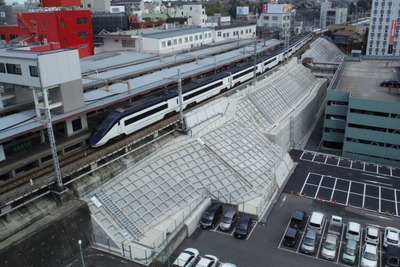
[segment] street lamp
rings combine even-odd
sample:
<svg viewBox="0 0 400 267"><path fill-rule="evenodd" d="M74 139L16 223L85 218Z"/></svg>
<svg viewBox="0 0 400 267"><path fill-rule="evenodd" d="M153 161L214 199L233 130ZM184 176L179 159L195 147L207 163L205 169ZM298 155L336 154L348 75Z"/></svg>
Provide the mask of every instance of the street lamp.
<svg viewBox="0 0 400 267"><path fill-rule="evenodd" d="M83 254L81 244L82 246L82 242L83 241L79 240L78 241L80 252L82 264L83 267L87 267L85 265Z"/></svg>

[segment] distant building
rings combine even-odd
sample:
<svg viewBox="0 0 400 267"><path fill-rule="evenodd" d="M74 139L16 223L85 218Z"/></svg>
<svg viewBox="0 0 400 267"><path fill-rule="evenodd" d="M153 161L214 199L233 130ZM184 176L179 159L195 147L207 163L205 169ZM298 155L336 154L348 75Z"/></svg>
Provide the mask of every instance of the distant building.
<svg viewBox="0 0 400 267"><path fill-rule="evenodd" d="M350 54L352 50L362 50L364 43L364 39L367 32L367 26L363 25L352 26L346 25L331 25L327 27L332 33L332 41L344 52Z"/></svg>
<svg viewBox="0 0 400 267"><path fill-rule="evenodd" d="M281 32L280 34L282 38L283 36L284 29L287 29L289 34L294 31L294 22L296 11L292 9L292 5L288 4L274 4L268 3L270 4L263 4L262 13L259 18L258 26L263 27L267 27L273 29L281 28Z"/></svg>
<svg viewBox="0 0 400 267"><path fill-rule="evenodd" d="M233 25L217 27L213 28L209 27L202 27L180 28L167 30L166 28L172 26L165 23L164 28L146 29L141 30L99 34L98 37L102 37L104 46L100 49L104 51L109 51L130 50L144 52L164 54L169 53L175 53L185 49L189 49L199 47L216 42L230 41L242 39L246 39L254 37L256 32L256 25Z"/></svg>
<svg viewBox="0 0 400 267"><path fill-rule="evenodd" d="M205 27L207 18L206 11L205 7L204 9L201 4L196 4L194 5L183 5L182 7L178 8L177 8L175 16L177 18L188 18L188 25L192 26L196 26Z"/></svg>
<svg viewBox="0 0 400 267"><path fill-rule="evenodd" d="M332 6L332 2L328 2L328 0L324 0L324 2L321 2L320 24L320 27L323 29L327 28L327 26L334 24L344 24L347 20L347 8L333 8Z"/></svg>
<svg viewBox="0 0 400 267"><path fill-rule="evenodd" d="M22 12L16 14L17 21L17 25L11 26L0 26L0 38L15 45L16 44L26 45L30 44L41 45L46 45L49 43L58 43L57 47L64 48L74 48L78 49L80 58L93 55L94 51L91 15L89 10L60 10L58 11L30 12Z"/></svg>
<svg viewBox="0 0 400 267"><path fill-rule="evenodd" d="M399 24L398 19L399 17L400 7L397 0L393 2L382 0L374 0L372 5L371 16L369 31L368 42L366 52L367 55L384 56L399 56L400 54L399 43L400 45Z"/></svg>

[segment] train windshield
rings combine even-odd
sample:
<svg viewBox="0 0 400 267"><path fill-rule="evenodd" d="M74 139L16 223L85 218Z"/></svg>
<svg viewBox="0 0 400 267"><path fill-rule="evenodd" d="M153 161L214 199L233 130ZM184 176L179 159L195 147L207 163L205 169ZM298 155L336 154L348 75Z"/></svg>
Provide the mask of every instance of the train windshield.
<svg viewBox="0 0 400 267"><path fill-rule="evenodd" d="M112 125L115 120L115 118L113 117L107 117L100 125L97 130L99 132L106 130L108 127L112 126Z"/></svg>

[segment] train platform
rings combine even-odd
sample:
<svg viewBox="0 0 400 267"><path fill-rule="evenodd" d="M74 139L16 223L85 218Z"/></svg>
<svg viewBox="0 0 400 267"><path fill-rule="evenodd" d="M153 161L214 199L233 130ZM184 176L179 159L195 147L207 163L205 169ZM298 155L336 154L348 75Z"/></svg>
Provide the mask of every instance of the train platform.
<svg viewBox="0 0 400 267"><path fill-rule="evenodd" d="M53 165L51 149L48 140L47 130L45 128L43 132L46 139L45 143L42 142L39 134L29 136L5 148L6 154L7 155L6 159L0 162L0 174L1 180L4 180L17 177L21 174L25 174L34 171L35 167L39 167L45 165ZM72 153L76 153L76 151L85 146L86 142L90 135L90 131L87 130L70 137L59 134L55 134L57 150L58 150L60 159Z"/></svg>

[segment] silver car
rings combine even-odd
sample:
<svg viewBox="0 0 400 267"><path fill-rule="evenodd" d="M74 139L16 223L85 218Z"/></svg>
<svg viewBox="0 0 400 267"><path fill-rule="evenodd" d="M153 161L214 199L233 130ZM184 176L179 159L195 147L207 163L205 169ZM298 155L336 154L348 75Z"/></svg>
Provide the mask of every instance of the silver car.
<svg viewBox="0 0 400 267"><path fill-rule="evenodd" d="M302 241L301 246L300 248L303 253L312 255L313 254L314 254L317 241L317 233L315 230L311 229L307 229L307 230Z"/></svg>
<svg viewBox="0 0 400 267"><path fill-rule="evenodd" d="M337 245L338 241L338 236L333 234L327 234L326 238L323 244L323 246L321 252L321 257L328 260L334 260L336 256Z"/></svg>
<svg viewBox="0 0 400 267"><path fill-rule="evenodd" d="M220 230L225 231L229 231L237 219L237 211L233 210L229 210L231 211L226 212L224 216L219 225Z"/></svg>

